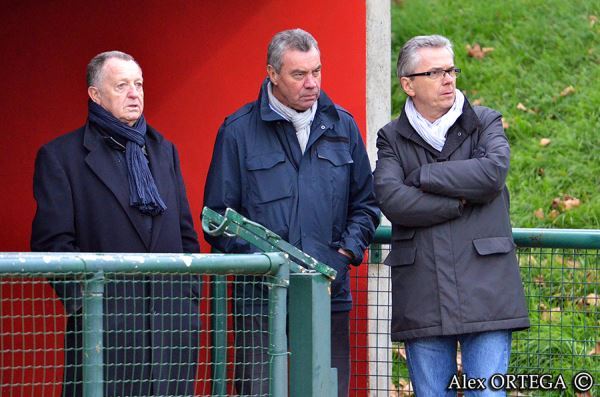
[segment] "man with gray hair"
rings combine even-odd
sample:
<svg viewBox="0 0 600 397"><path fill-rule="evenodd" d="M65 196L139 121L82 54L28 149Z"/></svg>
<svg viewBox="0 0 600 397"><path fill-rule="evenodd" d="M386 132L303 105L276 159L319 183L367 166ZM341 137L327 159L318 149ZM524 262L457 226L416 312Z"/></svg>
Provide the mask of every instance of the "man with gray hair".
<svg viewBox="0 0 600 397"><path fill-rule="evenodd" d="M100 53L90 61L87 70L88 116L84 126L45 145L39 151L35 162L34 191L37 208L32 228L31 251L147 253L198 253L199 249L175 147L146 122L144 115L144 96L142 70L132 56L119 51ZM199 322L198 304L200 285L197 277L189 275L135 274L107 274L104 291L103 328L104 396L147 396L162 395L193 396L197 362ZM64 381L62 393L63 397L77 397L83 394L82 373L82 320L83 292L80 275L67 275L49 280L64 306L66 316Z"/></svg>
<svg viewBox="0 0 600 397"><path fill-rule="evenodd" d="M258 99L227 117L219 130L205 188L204 205L222 213L228 207L272 230L298 248L334 268L338 272L331 289L331 338L332 366L337 368L339 396L348 396L350 370L349 315L352 305L350 290L349 265L359 265L378 225L379 212L375 205L371 169L362 138L353 117L344 109L334 104L320 88L322 67L319 48L312 34L300 29L281 31L273 37L267 51L267 76L262 85ZM236 388L241 395L265 395L268 391L268 350L266 305L256 305L256 299L266 293L247 277L236 286L234 300L236 336ZM238 239L217 238L204 234L213 248L226 253L245 253L254 251L252 247ZM263 330L258 333L249 330Z"/></svg>
<svg viewBox="0 0 600 397"><path fill-rule="evenodd" d="M377 201L382 211L392 224L392 247L384 263L391 267L392 291L392 313L391 340L405 342L409 372L416 396L454 396L468 383L458 379L457 344L461 347L462 373L478 386L477 395L505 394L488 381L492 375L506 373L510 355L512 331L529 327L528 314L515 251L509 214L509 194L504 182L509 168L510 150L499 113L489 108L471 105L455 84L461 70L456 67L451 43L445 36L416 36L405 43L399 55L397 71L401 87L408 96L401 115L380 130L377 138L378 158L374 175Z"/></svg>

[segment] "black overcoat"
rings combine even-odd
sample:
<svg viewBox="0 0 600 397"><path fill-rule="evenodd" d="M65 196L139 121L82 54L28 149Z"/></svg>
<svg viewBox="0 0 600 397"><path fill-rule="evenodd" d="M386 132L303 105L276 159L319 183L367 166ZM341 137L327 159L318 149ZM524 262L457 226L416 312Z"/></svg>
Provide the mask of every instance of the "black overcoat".
<svg viewBox="0 0 600 397"><path fill-rule="evenodd" d="M529 326L528 314L516 256L509 216L509 194L504 182L509 168L510 151L499 113L483 106L472 108L465 99L463 113L449 131L442 151L438 152L426 143L411 126L404 111L398 118L381 129L377 135L378 159L374 173L376 197L382 211L392 223L391 252L384 262L391 267L392 285L392 340L403 340L420 337L461 334L504 329L521 329Z"/></svg>
<svg viewBox="0 0 600 397"><path fill-rule="evenodd" d="M163 214L150 218L129 205L129 187L123 153L114 145L107 144L107 137L94 125L88 122L84 127L49 142L39 150L35 163L34 191L37 207L32 229L31 247L32 251L154 253L198 253L199 249L175 147L149 125L146 137L146 150L150 168L161 196L167 208ZM106 284L104 305L105 395L193 395L199 329L198 300L200 289L198 278L189 275L177 276L139 275L135 276L115 276ZM65 344L65 370L64 397L81 395L81 314L81 285L77 282L53 282L53 287L63 302L68 316Z"/></svg>

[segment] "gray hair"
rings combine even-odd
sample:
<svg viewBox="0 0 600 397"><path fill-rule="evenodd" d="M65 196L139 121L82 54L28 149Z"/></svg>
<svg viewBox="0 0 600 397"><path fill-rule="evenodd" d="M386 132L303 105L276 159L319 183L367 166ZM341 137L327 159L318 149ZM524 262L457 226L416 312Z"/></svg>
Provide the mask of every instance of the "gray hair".
<svg viewBox="0 0 600 397"><path fill-rule="evenodd" d="M449 39L440 35L431 35L427 36L416 36L407 41L402 48L398 56L397 67L397 74L398 78L402 77L415 72L416 67L420 60L418 50L422 48L446 48L454 59L454 54L452 44Z"/></svg>
<svg viewBox="0 0 600 397"><path fill-rule="evenodd" d="M290 49L307 52L314 48L320 53L317 41L315 39L310 33L298 28L289 30L281 31L274 35L268 47L267 56L267 65L271 65L278 74L280 72L282 65L282 59L284 52Z"/></svg>
<svg viewBox="0 0 600 397"><path fill-rule="evenodd" d="M139 63L130 55L123 52L114 50L115 51L109 51L98 54L92 58L87 66L86 77L88 86L96 86L100 81L103 67L107 60L112 58L116 58L127 61L132 61L136 63L139 68Z"/></svg>

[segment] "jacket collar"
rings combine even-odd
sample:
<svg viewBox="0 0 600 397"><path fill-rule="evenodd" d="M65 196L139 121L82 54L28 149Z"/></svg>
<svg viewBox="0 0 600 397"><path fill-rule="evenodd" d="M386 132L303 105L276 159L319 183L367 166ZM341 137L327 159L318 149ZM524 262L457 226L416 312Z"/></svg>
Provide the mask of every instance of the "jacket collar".
<svg viewBox="0 0 600 397"><path fill-rule="evenodd" d="M319 97L318 102L314 125L318 119L323 123L332 124L340 119L340 117L334 103L331 100L322 90ZM275 121L285 121L285 119L271 108L268 101L267 84L269 80L267 77L263 82L259 94L258 101L260 109L260 116L262 120L266 122Z"/></svg>
<svg viewBox="0 0 600 397"><path fill-rule="evenodd" d="M311 131L305 152L308 152L310 148L320 137L326 130L331 129L336 122L340 120L340 116L335 105L325 92L321 91L318 100L317 110L311 127ZM267 122L282 121L286 121L283 117L273 110L269 105L267 87L269 79L267 77L263 82L260 90L258 100L260 111L260 116L263 121Z"/></svg>
<svg viewBox="0 0 600 397"><path fill-rule="evenodd" d="M89 152L85 158L85 162L101 181L113 194L121 206L150 253L155 244L164 218L162 215L153 217L152 234L150 242L145 238L146 234L144 230L146 224L142 213L129 205L129 186L127 176L115 162L115 158L112 152L115 148L105 142L99 129L88 121L84 126L83 145ZM165 184L169 179L169 171L168 164L164 164L164 160L168 154L163 153L164 148L161 144L164 138L148 124L146 136L146 147L150 168L158 190L167 206L170 200L168 196L170 191Z"/></svg>
<svg viewBox="0 0 600 397"><path fill-rule="evenodd" d="M449 135L453 131L460 130L461 134L458 139L452 138L446 142L441 153L432 148L415 130L410 123L403 108L396 124L395 128L398 133L405 138L423 147L437 156L441 155L446 158L459 147L466 138L479 129L480 124L478 119L466 96L462 114L448 131Z"/></svg>

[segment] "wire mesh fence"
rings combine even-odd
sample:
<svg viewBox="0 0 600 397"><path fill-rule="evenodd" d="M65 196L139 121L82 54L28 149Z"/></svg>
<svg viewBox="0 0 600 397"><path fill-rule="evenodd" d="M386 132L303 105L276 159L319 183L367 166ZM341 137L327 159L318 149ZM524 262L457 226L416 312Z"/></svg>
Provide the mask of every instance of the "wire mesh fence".
<svg viewBox="0 0 600 397"><path fill-rule="evenodd" d="M516 242L521 245L517 253L529 308L531 326L529 330L514 332L509 373L515 376L512 383L510 376L507 381L508 395L521 396L595 396L600 394L600 249L527 247L528 242ZM354 396L378 395L393 396L414 396L406 364L406 356L403 343L390 343L389 330L391 319L391 289L389 268L381 264L389 252L389 244L371 246L368 271L353 274L353 294L355 298L355 308L352 315L353 361L353 388L351 392ZM563 247L569 245L569 241L559 240L547 243ZM573 382L580 382L579 389L586 389L589 384L588 394L578 393ZM591 245L584 242L573 246ZM459 370L461 365L459 352L458 363ZM577 377L581 373L589 374L591 378L586 375ZM519 388L523 383L530 387Z"/></svg>
<svg viewBox="0 0 600 397"><path fill-rule="evenodd" d="M213 266L220 274L212 274L209 267L197 273L177 274L162 272L101 272L100 288L95 291L90 285L99 272L0 272L0 396L82 396L84 383L88 386L98 379L101 383L97 396L134 396L248 395L267 396L276 381L272 375L283 373L281 381L286 382L287 363L273 359L271 352L276 349L277 333L285 348L285 295L277 297L272 286L285 286L285 280L267 268L253 270L260 275L226 275L236 270ZM100 302L100 311L94 310L93 299ZM101 376L86 376L86 370ZM90 354L99 360L88 360ZM252 273L251 268L241 273Z"/></svg>
<svg viewBox="0 0 600 397"><path fill-rule="evenodd" d="M327 364L313 362L310 355L328 348L329 340L309 341L309 332L317 334L329 320L327 281L319 275L294 274L283 278L272 271L274 260L286 261L282 254L269 254L269 260L259 263L256 255L246 255L252 262L240 262L237 255L198 255L212 260L203 268L195 267L195 259L158 257L157 264L148 259L102 267L87 257L84 271L80 271L82 259L61 262L59 267L51 260L29 268L15 259L11 268L2 267L4 254L0 254L0 396L61 396L65 374L69 375L64 386L75 390L86 382L86 370L101 375L102 395L287 395L288 362L298 361L297 371L290 365L290 395L304 396L309 382L315 391L321 386L313 381L328 370ZM578 373L588 373L594 382L585 396L600 395L600 279L598 242L573 244L559 240L539 245L516 240L520 267L530 311L531 328L514 334L509 373L539 375L538 383L556 385L561 378L567 390L510 390L509 396L559 395L576 396L573 380ZM402 344L392 344L389 335L392 302L389 267L381 264L390 250L384 240L382 245L373 245L369 253L370 264L354 272L352 291L355 303L352 313L352 396L411 396L412 392ZM274 291L288 288L296 276L299 286L311 278L323 284L317 299L309 297L314 287L290 289L289 307L285 295L274 298ZM81 285L91 285L102 279L102 289L81 289ZM290 344L286 341L286 310L290 317L289 328ZM304 314L309 301L314 301L310 315ZM88 337L103 328L97 339ZM91 356L101 361L84 363ZM161 266L171 266L167 273Z"/></svg>

